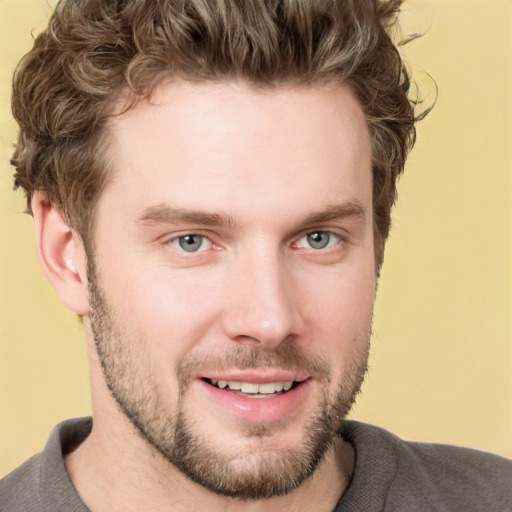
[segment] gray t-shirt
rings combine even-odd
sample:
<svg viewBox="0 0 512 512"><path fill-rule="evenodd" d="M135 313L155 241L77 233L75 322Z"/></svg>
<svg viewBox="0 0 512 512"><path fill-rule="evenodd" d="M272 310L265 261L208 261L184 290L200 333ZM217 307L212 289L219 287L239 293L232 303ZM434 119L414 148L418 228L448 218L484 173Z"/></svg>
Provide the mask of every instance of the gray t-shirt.
<svg viewBox="0 0 512 512"><path fill-rule="evenodd" d="M405 442L388 432L377 427L353 421L346 421L342 435L345 440L353 445L356 455L355 469L349 486L335 508L335 512L424 512L428 511L445 512L512 512L512 461L498 456L452 446ZM30 459L0 481L0 512L88 512L87 508L78 495L67 474L63 456L74 450L90 433L92 421L89 417L64 421L53 430L43 451Z"/></svg>

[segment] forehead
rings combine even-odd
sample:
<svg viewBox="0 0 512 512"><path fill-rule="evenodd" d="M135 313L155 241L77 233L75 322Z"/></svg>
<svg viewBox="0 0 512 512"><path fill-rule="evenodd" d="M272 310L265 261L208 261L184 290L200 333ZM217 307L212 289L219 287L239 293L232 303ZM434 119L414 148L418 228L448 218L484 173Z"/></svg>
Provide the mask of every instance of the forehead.
<svg viewBox="0 0 512 512"><path fill-rule="evenodd" d="M113 178L100 202L113 202L122 208L146 208L152 204L171 202L174 206L218 211L220 202L226 208L240 208L257 198L270 209L279 203L290 203L296 209L300 202L322 201L327 204L353 200L354 196L362 202L371 201L371 151L368 131L363 113L350 90L343 86L287 87L261 90L237 83L194 84L187 82L174 82L160 86L151 99L113 120L110 126L112 144L110 157L113 168Z"/></svg>

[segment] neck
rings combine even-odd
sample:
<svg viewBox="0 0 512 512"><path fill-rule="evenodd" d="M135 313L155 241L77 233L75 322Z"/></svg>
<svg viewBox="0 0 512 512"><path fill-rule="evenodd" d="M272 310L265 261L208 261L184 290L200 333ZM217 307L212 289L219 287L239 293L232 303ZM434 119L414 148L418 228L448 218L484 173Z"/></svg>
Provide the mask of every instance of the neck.
<svg viewBox="0 0 512 512"><path fill-rule="evenodd" d="M80 447L66 457L66 468L77 491L89 509L95 512L127 512L144 510L163 511L206 510L213 512L270 512L286 510L293 512L326 512L332 510L348 485L353 468L354 452L349 444L339 440L331 447L313 475L298 488L286 495L263 500L246 501L224 497L214 494L191 481L158 453L130 426L112 425L110 429L102 428L102 423L95 420L92 432Z"/></svg>

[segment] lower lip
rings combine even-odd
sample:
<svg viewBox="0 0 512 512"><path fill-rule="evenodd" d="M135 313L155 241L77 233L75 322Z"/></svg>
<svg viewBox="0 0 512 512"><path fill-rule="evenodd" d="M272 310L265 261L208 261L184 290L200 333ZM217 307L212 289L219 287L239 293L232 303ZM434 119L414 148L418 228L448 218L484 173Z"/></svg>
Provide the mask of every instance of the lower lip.
<svg viewBox="0 0 512 512"><path fill-rule="evenodd" d="M252 422L269 422L279 420L290 415L299 408L303 402L310 387L310 378L289 391L284 393L262 398L252 398L238 395L234 392L222 390L209 384L202 380L195 381L200 387L201 392L205 393L210 402L212 401L217 404L227 412L242 420Z"/></svg>

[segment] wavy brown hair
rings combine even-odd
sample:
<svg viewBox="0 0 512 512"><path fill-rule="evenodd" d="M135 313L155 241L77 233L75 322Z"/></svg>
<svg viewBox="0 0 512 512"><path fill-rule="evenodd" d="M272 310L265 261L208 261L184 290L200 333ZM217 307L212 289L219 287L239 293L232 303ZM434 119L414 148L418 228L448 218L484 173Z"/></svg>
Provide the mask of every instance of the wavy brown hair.
<svg viewBox="0 0 512 512"><path fill-rule="evenodd" d="M285 85L345 84L353 91L366 117L372 142L374 227L377 270L382 265L384 245L390 229L390 212L396 197L396 182L404 167L406 156L415 139L415 107L408 97L410 81L400 55L389 34L401 6L400 0L61 0L51 18L47 29L36 38L32 49L20 62L14 76L12 109L20 128L18 141L12 161L15 168L15 186L25 189L29 208L34 191L44 191L53 204L61 208L69 223L87 241L93 234L95 205L110 175L107 144L109 118L119 111L120 100L131 90L129 109L143 98L148 98L161 81L177 78L193 81L238 80L258 87L273 88Z"/></svg>

